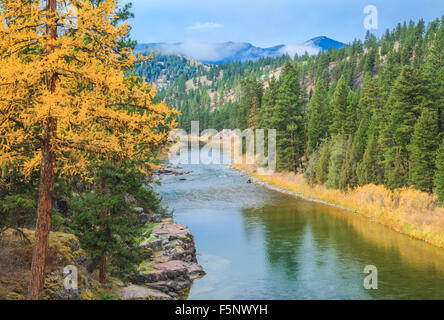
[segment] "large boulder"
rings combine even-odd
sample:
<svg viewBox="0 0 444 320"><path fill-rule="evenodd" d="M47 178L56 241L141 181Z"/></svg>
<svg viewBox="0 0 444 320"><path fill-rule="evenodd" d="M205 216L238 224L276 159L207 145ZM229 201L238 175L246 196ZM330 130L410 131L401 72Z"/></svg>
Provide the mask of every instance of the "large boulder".
<svg viewBox="0 0 444 320"><path fill-rule="evenodd" d="M142 226L146 225L146 223L148 223L150 219L149 218L147 214L143 213L139 216L139 224Z"/></svg>
<svg viewBox="0 0 444 320"><path fill-rule="evenodd" d="M154 265L152 270L148 270L140 273L139 277L137 279L137 283L141 284L146 283L151 283L166 280L175 280L179 279L182 280L186 279L188 280L190 279L187 268L182 264L182 261L167 261L167 262L156 264Z"/></svg>
<svg viewBox="0 0 444 320"><path fill-rule="evenodd" d="M173 298L168 295L157 289L134 285L130 285L121 289L117 291L118 296L122 299L127 300L170 300Z"/></svg>
<svg viewBox="0 0 444 320"><path fill-rule="evenodd" d="M162 221L162 216L159 214L153 214L149 216L149 218L150 222L157 223L163 222Z"/></svg>

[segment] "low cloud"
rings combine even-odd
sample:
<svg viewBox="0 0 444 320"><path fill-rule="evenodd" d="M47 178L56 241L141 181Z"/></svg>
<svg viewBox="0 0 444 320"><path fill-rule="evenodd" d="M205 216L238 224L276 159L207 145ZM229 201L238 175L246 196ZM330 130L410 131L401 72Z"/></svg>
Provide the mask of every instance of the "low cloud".
<svg viewBox="0 0 444 320"><path fill-rule="evenodd" d="M203 30L214 29L223 28L223 25L221 24L210 22L200 23L202 22L197 22L191 26L188 27L189 30Z"/></svg>
<svg viewBox="0 0 444 320"><path fill-rule="evenodd" d="M321 49L317 47L306 45L287 45L280 49L281 54L287 54L291 57L295 56L296 54L300 55L304 55L307 51L308 55L314 55L318 54Z"/></svg>
<svg viewBox="0 0 444 320"><path fill-rule="evenodd" d="M165 49L171 53L178 53L184 56L200 61L218 61L223 60L231 56L243 48L243 44L237 43L212 43L196 41L188 41L185 42L167 45Z"/></svg>

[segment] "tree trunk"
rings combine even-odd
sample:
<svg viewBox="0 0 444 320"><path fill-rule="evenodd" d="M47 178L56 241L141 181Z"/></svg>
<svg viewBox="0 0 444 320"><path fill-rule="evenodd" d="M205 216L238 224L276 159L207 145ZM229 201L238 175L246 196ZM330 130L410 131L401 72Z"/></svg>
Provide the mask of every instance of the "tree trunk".
<svg viewBox="0 0 444 320"><path fill-rule="evenodd" d="M43 291L45 279L45 271L49 237L51 224L52 204L52 194L54 187L55 165L55 152L54 143L56 135L57 123L56 119L49 114L45 122L41 146L41 153L42 157L41 164L41 171L39 195L38 206L38 213L36 226L31 268L31 272L28 293L28 299L33 300L41 300L43 297ZM51 92L55 91L57 76L54 72L46 76L47 89ZM57 25L55 21L46 25L46 31L50 39L57 39ZM48 18L53 17L56 11L56 0L48 0L46 9ZM51 46L46 47L47 53L50 53L55 49Z"/></svg>
<svg viewBox="0 0 444 320"><path fill-rule="evenodd" d="M106 251L105 249L102 253L100 260L99 275L99 279L100 283L104 284L106 281ZM107 194L106 189L106 182L107 181L103 180L101 186L101 191L104 196ZM107 213L105 208L102 212L102 216L101 217L102 219L106 219Z"/></svg>
<svg viewBox="0 0 444 320"><path fill-rule="evenodd" d="M106 251L103 251L102 255L100 259L99 277L99 280L101 284L107 283L106 282Z"/></svg>
<svg viewBox="0 0 444 320"><path fill-rule="evenodd" d="M35 238L33 250L31 269L31 275L28 293L28 299L33 300L41 300L43 297L43 291L45 276L45 269L51 223L52 203L52 194L54 186L55 153L52 146L52 141L55 136L56 126L56 120L53 118L48 118L46 122L42 145L42 158L40 184L38 207L38 214L35 232Z"/></svg>

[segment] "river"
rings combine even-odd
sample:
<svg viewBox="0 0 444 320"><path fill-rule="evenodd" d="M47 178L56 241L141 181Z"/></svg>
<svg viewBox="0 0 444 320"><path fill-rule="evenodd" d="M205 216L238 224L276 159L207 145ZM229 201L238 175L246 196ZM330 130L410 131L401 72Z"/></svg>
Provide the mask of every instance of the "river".
<svg viewBox="0 0 444 320"><path fill-rule="evenodd" d="M165 205L174 210L175 220L189 227L195 238L199 262L208 274L194 281L188 299L444 299L444 249L440 249L397 233L356 214L322 204L310 202L276 192L254 184L247 184L247 177L225 165L201 165L180 165L189 174L182 176L166 176L162 178L162 184L158 189ZM378 289L365 289L363 283L366 276L363 269L368 265L375 265L378 271Z"/></svg>

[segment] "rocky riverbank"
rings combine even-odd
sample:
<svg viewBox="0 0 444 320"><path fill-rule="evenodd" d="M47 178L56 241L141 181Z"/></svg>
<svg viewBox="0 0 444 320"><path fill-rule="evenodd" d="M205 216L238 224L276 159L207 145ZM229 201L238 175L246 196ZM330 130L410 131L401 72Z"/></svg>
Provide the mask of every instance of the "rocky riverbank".
<svg viewBox="0 0 444 320"><path fill-rule="evenodd" d="M141 245L145 248L149 258L141 264L139 275L133 279L129 285L118 290L117 294L122 299L166 300L186 298L193 280L204 275L205 273L202 267L197 263L196 250L193 237L189 230L184 226L175 222L170 218L166 218L147 230L146 239Z"/></svg>
<svg viewBox="0 0 444 320"><path fill-rule="evenodd" d="M140 210L140 223L144 224L149 222L150 226L145 233L145 239L140 245L144 247L147 258L139 267L139 272L138 276L134 277L128 285L120 288L116 293L121 299L130 300L161 300L186 299L193 280L205 275L203 268L198 264L195 245L193 236L188 228L176 222L171 218L163 218L159 215L151 212L144 213L142 208L135 208ZM183 176L190 172L183 171L181 167L172 166L165 164L162 168L154 171L154 180L161 180L163 176ZM184 180L187 178L182 178L179 180Z"/></svg>

